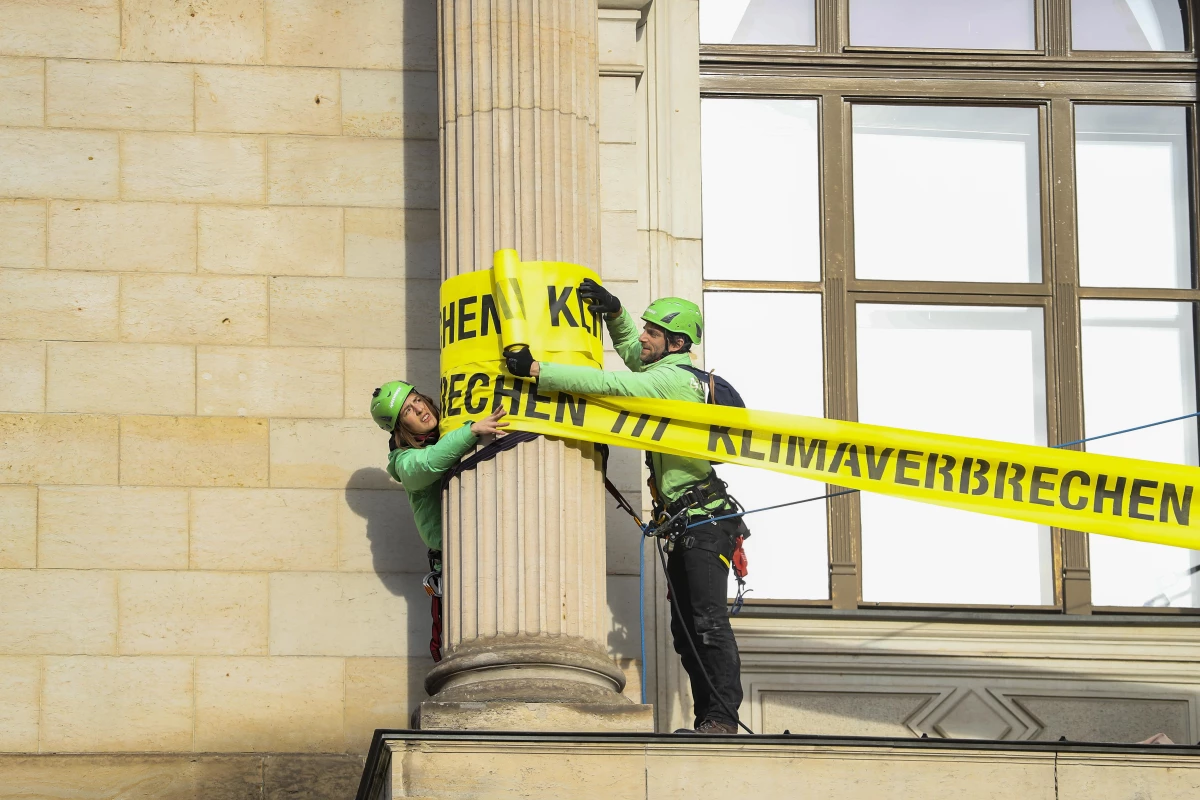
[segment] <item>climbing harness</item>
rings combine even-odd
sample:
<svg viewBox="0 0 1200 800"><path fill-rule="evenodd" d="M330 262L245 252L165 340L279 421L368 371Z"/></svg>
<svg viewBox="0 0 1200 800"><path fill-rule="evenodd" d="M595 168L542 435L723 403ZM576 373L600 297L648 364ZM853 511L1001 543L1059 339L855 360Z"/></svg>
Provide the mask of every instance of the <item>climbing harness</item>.
<svg viewBox="0 0 1200 800"><path fill-rule="evenodd" d="M659 493L651 453L646 453L646 464L650 474L647 481L652 501L652 518L659 536L669 539L672 546L680 544L686 548L694 545L685 534L687 529L711 522L743 516L744 512L739 502L728 493L728 483L719 478L713 470L705 480L691 484L674 500L667 502ZM742 526L738 533L745 538L749 538L750 532ZM739 513L716 515L731 510Z"/></svg>
<svg viewBox="0 0 1200 800"><path fill-rule="evenodd" d="M690 485L676 500L665 504L658 492L651 458L648 452L646 462L650 472L648 483L653 503L656 536L665 539L666 552L671 552L677 545L685 549L697 548L712 552L733 572L737 585L736 597L730 608L730 615L737 615L742 610L747 591L748 559L742 543L752 534L740 519L746 513L740 504L728 491L728 484L713 472L706 480ZM722 521L728 519L738 519L737 535L732 536L732 553L727 558L721 549L702 542L688 530L699 526ZM717 515L717 512L733 509L734 513ZM624 509L629 504L622 499L617 501ZM643 529L636 515L632 515Z"/></svg>

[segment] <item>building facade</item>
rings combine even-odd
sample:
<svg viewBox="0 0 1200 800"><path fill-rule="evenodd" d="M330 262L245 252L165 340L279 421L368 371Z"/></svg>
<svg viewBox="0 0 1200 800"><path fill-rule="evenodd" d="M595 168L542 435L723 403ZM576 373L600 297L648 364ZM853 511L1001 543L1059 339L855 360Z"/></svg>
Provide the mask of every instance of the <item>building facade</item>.
<svg viewBox="0 0 1200 800"><path fill-rule="evenodd" d="M703 300L709 329L701 355L756 407L1052 446L1196 411L1197 194L1195 5L1172 0L806 1L727 0L471 3L466 0L0 0L0 693L0 796L98 796L348 796L375 728L403 728L427 697L429 606L419 582L427 564L402 491L384 474L385 445L366 408L372 388L397 376L431 388L438 382L437 290L441 278L488 265L496 247L592 265L632 310L663 294ZM751 517L751 595L735 625L742 651L746 722L764 733L1133 742L1164 732L1177 743L1200 740L1197 554L847 494ZM665 589L630 522L600 497L596 459L584 446L542 442L450 487L446 531L463 560L451 563L448 631L457 655L430 690L477 681L483 650L505 642L503 668L539 667L554 685L524 701L579 699L569 676L582 665L608 679L606 703L653 707L653 729L666 732L690 719L685 678L669 643ZM1094 451L1196 465L1195 419L1087 444ZM749 508L826 494L825 485L726 469L733 490ZM575 601L561 617L543 611L577 586L563 573L517 570L503 557L510 542L574 569L596 602ZM629 495L644 486L639 453L615 452L609 475ZM510 507L496 500L514 484L526 494Z"/></svg>

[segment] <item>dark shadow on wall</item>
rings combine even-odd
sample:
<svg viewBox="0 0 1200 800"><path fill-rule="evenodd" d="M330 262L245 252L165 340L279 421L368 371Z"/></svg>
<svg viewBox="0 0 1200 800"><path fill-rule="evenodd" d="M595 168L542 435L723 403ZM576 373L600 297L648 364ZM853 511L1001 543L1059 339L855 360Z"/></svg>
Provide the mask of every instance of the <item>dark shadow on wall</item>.
<svg viewBox="0 0 1200 800"><path fill-rule="evenodd" d="M348 482L345 494L347 505L355 515L365 521L372 568L385 587L398 596L410 596L412 581L418 584L427 570L426 548L417 531L406 494L402 490L360 489L354 487L369 483L377 486L381 479L391 480L384 470L374 467L357 470Z"/></svg>
<svg viewBox="0 0 1200 800"><path fill-rule="evenodd" d="M362 485L380 486L382 480L391 481L384 470L377 468L363 468L353 474L347 484L345 499L348 507L362 522L352 530L344 531L343 536L365 536L367 547L361 547L362 541L343 541L347 553L369 553L370 567L387 590L404 601L406 608L406 631L394 631L390 635L406 637L404 651L410 659L408 673L409 715L426 696L423 687L424 675L433 664L429 651L431 623L430 600L422 586L422 579L428 569L427 550L417 531L406 494L400 489L369 489L353 488ZM410 726L407 713L403 719L398 718L392 727L403 728ZM350 564L350 568L365 569L367 564Z"/></svg>

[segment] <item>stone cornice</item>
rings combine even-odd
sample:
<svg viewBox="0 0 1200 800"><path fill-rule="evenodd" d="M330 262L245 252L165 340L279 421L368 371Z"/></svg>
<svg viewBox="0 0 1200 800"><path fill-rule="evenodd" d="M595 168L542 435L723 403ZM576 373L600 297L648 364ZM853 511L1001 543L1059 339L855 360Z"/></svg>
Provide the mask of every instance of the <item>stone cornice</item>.
<svg viewBox="0 0 1200 800"><path fill-rule="evenodd" d="M648 9L653 0L598 0L597 5L598 9L603 10L622 10L637 11L643 13Z"/></svg>
<svg viewBox="0 0 1200 800"><path fill-rule="evenodd" d="M734 627L742 652L793 654L834 654L851 652L860 656L868 654L880 656L904 654L968 658L1038 658L1149 662L1200 662L1200 628L1157 628L1094 626L1057 627L1041 625L1000 626L974 623L931 623L761 618L736 620Z"/></svg>

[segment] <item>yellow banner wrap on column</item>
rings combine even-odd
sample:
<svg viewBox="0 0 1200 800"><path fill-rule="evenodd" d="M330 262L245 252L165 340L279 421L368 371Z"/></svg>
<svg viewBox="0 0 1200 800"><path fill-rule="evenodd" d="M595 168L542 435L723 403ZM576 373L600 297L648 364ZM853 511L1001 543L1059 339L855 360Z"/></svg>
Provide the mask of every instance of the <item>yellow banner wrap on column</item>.
<svg viewBox="0 0 1200 800"><path fill-rule="evenodd" d="M495 255L493 269L467 273L444 281L440 295L442 375L449 373L447 367L473 363L502 365L504 346L524 343L531 347L534 358L598 367L603 363L602 322L578 296L575 290L584 278L600 279L593 271L583 266L559 262L518 262L516 250L500 250Z"/></svg>
<svg viewBox="0 0 1200 800"><path fill-rule="evenodd" d="M442 419L443 431L481 417L500 404L506 409L513 429L763 468L837 485L1023 521L1200 550L1200 532L1191 523L1191 508L1200 484L1200 468L802 416L702 404L641 398L584 396L538 390L536 382L506 374L499 352L506 331L529 337L535 359L565 361L572 341L582 346L573 352L574 363L601 365L600 339L578 323L549 325L547 314L530 309L574 300L573 276L594 277L590 271L573 265L543 263L522 273L518 281L529 302L540 289L536 303L528 302L521 322L505 330L503 313L491 345L462 337L446 339L447 319L456 326L462 318L462 299L479 297L489 284L476 273L447 281L443 286ZM451 306L458 317L446 317Z"/></svg>

